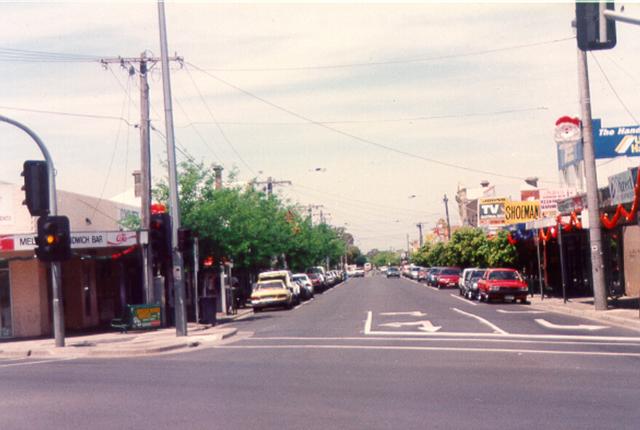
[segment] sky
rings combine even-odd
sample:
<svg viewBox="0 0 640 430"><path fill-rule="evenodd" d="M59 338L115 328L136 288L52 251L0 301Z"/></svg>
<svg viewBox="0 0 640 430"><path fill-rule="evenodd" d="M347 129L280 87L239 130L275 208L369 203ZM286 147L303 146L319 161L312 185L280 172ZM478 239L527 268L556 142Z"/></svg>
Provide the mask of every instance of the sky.
<svg viewBox="0 0 640 430"><path fill-rule="evenodd" d="M238 171L237 182L269 178L292 182L275 188L281 197L299 205L323 205L313 211L317 222L321 211L330 224L347 227L362 249L401 249L418 237L417 222L429 229L444 215L443 195L448 195L452 225L460 222L454 197L458 187L476 188L483 179L491 182L502 196L517 198L525 177L538 176L543 187L559 187L553 128L556 120L563 115L580 116L576 44L571 26L574 3L426 3L391 4L362 2L353 4L293 2L278 3L167 2L166 9L169 51L185 59L170 66L178 160L192 159ZM59 189L108 198L133 188L132 172L139 168L139 78L117 64L101 65L100 58L160 56L157 3L153 2L1 2L3 24L0 28L0 113L28 125L44 140L55 162ZM593 118L602 118L604 126L633 125L640 114L640 28L626 24L618 24L618 45L612 50L589 54ZM21 131L0 123L0 181L19 183L23 160L42 158L31 140ZM156 180L166 176L166 145L160 64L151 70L152 174ZM599 184L605 185L609 176L638 163L635 159L598 160ZM628 4L624 13L640 18L640 5Z"/></svg>

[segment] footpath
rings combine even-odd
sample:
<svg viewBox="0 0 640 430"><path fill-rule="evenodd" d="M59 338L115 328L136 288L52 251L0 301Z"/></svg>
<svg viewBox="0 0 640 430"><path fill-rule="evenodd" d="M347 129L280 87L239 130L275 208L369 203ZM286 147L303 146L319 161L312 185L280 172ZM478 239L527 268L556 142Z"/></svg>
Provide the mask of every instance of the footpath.
<svg viewBox="0 0 640 430"><path fill-rule="evenodd" d="M564 303L562 298L551 298L545 297L542 301L539 296L534 296L529 298L532 307L542 310L580 317L607 324L634 330L640 331L640 315L638 307L639 302L638 298L622 298L615 301L610 300L608 310L598 311L594 310L593 298L573 298Z"/></svg>
<svg viewBox="0 0 640 430"><path fill-rule="evenodd" d="M153 355L164 353L191 350L215 345L233 336L238 332L237 328L232 327L227 324L239 318L246 317L252 313L252 309L239 309L236 315L225 316L219 313L216 326L188 323L187 336L177 337L175 328L168 328L146 331L130 331L126 333L122 333L114 329L114 332L65 337L65 347L56 347L53 338L29 340L20 340L0 342L0 358L67 358L94 357L108 358Z"/></svg>

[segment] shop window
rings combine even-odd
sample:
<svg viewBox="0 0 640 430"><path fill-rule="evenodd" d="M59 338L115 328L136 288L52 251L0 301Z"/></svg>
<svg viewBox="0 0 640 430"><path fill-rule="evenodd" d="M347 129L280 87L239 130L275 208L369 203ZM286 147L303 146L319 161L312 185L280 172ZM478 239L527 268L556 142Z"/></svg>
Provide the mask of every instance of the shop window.
<svg viewBox="0 0 640 430"><path fill-rule="evenodd" d="M10 274L7 261L0 261L0 338L5 337L12 337L12 324L11 303Z"/></svg>

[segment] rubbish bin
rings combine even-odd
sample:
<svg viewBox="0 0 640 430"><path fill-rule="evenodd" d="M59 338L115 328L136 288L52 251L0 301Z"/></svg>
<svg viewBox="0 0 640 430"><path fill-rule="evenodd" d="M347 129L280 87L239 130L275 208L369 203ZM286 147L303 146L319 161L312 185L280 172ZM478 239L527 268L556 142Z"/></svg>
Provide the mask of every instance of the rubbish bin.
<svg viewBox="0 0 640 430"><path fill-rule="evenodd" d="M216 323L216 297L199 297L199 307L200 311L199 315L200 319L199 323L215 325Z"/></svg>

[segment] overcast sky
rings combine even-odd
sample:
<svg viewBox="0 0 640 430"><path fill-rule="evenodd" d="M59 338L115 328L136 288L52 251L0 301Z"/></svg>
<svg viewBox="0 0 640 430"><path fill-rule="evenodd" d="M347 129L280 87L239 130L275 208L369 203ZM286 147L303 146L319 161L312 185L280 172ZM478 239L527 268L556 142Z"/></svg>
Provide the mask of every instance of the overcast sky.
<svg viewBox="0 0 640 430"><path fill-rule="evenodd" d="M540 176L548 187L559 186L553 130L556 119L564 115L579 116L575 41L571 25L574 3L532 4L497 3L409 4L230 4L211 2L166 4L169 50L185 58L185 65L172 64L172 76L177 145L196 160L222 164L227 172L236 166L241 182L256 177L292 181L292 185L277 188L279 194L298 203L323 205L328 220L336 226L347 226L363 249L406 246L406 235L417 239L416 222L425 222L429 229L444 213L442 196L448 194L453 224L459 222L454 197L458 186L475 187L487 178L502 193L517 198L524 176ZM131 172L139 167L139 81L117 65L102 67L97 58L137 57L144 51L160 56L157 4L153 2L124 3L2 3L0 34L0 113L29 125L46 142L56 164L58 188L107 198L133 187ZM605 76L590 56L589 61L594 118L602 118L604 126L633 125L640 114L640 28L620 24L616 49L595 54ZM1 163L0 180L19 183L22 161L40 157L33 143L22 133L8 125L0 126ZM160 164L165 155L162 85L159 66L151 71L152 125L159 131L152 134L153 177L166 176ZM599 170L599 182L605 185L607 176L638 162L622 159L604 164ZM640 17L640 5L628 5L624 13Z"/></svg>

